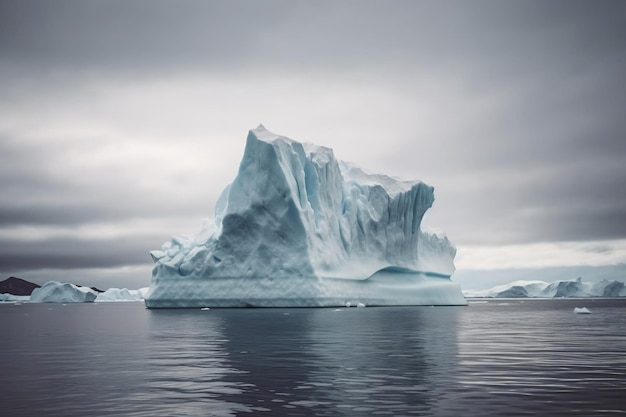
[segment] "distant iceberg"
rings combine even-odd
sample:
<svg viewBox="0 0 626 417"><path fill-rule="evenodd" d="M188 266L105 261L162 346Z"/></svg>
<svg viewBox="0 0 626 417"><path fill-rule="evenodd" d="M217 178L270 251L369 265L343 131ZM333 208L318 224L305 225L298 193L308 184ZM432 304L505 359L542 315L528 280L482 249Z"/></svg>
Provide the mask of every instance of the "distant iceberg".
<svg viewBox="0 0 626 417"><path fill-rule="evenodd" d="M491 289L478 291L472 290L462 291L466 297L520 298L573 298L596 297L619 297L626 296L626 288L623 282L614 280L604 280L596 282L583 282L580 277L575 280L561 280L549 283L542 281L517 281L507 284L493 287Z"/></svg>
<svg viewBox="0 0 626 417"><path fill-rule="evenodd" d="M26 295L27 296L16 295L8 293L0 293L0 302L17 302L28 301L30 300L30 296Z"/></svg>
<svg viewBox="0 0 626 417"><path fill-rule="evenodd" d="M193 236L176 236L151 253L154 263L151 287L144 300L148 308L185 307L201 307L344 306L348 300L370 306L384 305L466 305L459 286L450 280L454 267L455 248L445 236L421 231L420 226L423 216L434 200L433 188L419 181L403 181L380 174L368 173L355 165L335 159L332 149L298 142L270 132L261 125L248 133L246 146L237 177L223 192L216 205L214 220L205 220L200 231Z"/></svg>
<svg viewBox="0 0 626 417"><path fill-rule="evenodd" d="M34 289L31 295L21 296L5 293L0 293L0 302L18 302L49 303L69 303L100 302L142 301L149 289L148 287L132 290L125 288L110 288L104 292L99 292L89 287L81 286L70 283L63 283L56 281L49 281L42 286Z"/></svg>
<svg viewBox="0 0 626 417"><path fill-rule="evenodd" d="M80 287L70 283L63 283L56 281L47 281L42 287L34 289L30 297L30 302L49 303L60 303L91 302L95 301L97 294L95 291L87 287Z"/></svg>
<svg viewBox="0 0 626 417"><path fill-rule="evenodd" d="M136 290L130 290L126 288L111 288L97 295L95 302L122 302L143 301L145 293L147 293L148 289L147 287Z"/></svg>

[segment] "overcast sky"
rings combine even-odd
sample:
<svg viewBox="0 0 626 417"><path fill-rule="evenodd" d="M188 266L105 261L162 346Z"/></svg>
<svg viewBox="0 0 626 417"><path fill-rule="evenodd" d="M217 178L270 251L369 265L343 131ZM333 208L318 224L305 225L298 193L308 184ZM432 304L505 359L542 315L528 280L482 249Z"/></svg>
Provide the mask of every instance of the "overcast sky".
<svg viewBox="0 0 626 417"><path fill-rule="evenodd" d="M137 287L149 285L151 264L149 253L175 234L196 232L203 217L211 217L217 196L236 174L248 130L262 123L275 133L333 148L337 156L373 170L408 179L420 179L435 187L436 200L423 225L445 231L458 248L458 273L466 288L482 288L481 271L585 266L584 271L626 263L626 2L622 1L120 1L0 1L0 280L12 274L41 283L52 278L92 285Z"/></svg>

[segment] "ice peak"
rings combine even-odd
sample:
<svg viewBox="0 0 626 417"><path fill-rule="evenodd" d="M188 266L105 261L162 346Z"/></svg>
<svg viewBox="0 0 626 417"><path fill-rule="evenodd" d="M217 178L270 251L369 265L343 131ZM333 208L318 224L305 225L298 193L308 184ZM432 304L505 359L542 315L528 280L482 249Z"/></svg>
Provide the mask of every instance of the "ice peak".
<svg viewBox="0 0 626 417"><path fill-rule="evenodd" d="M404 180L368 170L350 162L337 160L342 174L347 181L373 186L377 185L381 186L391 195L397 195L408 191L413 187L422 183L418 180ZM320 162L326 162L336 159L332 149L327 147L304 142L300 142L287 137L276 134L268 130L262 123L257 128L250 130L250 135L260 141L273 144L275 141L280 140L290 144L301 144L306 152L308 158Z"/></svg>
<svg viewBox="0 0 626 417"><path fill-rule="evenodd" d="M271 143L278 139L284 140L288 142L292 142L292 140L288 138L278 135L268 130L263 124L259 124L257 128L250 130L249 133L257 139L261 141Z"/></svg>

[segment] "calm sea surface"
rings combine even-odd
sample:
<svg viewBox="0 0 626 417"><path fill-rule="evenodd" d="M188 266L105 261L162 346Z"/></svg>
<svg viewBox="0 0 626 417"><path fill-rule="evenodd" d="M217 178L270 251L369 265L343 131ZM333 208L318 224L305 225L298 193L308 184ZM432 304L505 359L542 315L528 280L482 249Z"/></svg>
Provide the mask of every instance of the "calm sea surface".
<svg viewBox="0 0 626 417"><path fill-rule="evenodd" d="M585 416L626 414L626 299L567 300L494 300L470 303L469 307L424 307L324 309L268 309L146 310L142 303L92 304L0 304L0 416L233 416L244 415L289 416L449 416L572 415ZM590 308L592 315L573 314L574 306Z"/></svg>

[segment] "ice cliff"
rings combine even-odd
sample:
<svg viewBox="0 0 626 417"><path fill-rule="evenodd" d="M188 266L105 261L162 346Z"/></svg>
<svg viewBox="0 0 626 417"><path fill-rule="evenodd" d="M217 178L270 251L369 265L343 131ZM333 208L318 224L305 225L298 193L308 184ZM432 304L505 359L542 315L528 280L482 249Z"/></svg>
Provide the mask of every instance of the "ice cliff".
<svg viewBox="0 0 626 417"><path fill-rule="evenodd" d="M428 233L420 229L422 218L434 201L433 188L419 181L402 181L384 175L368 173L355 165L337 160L330 148L301 143L270 132L261 125L249 132L243 157L236 178L222 193L216 204L214 220L205 220L200 231L194 236L176 236L151 253L155 262L150 289L145 298L147 307L252 306L342 306L348 301L374 305L466 304L460 288L449 279L454 270L455 248L446 237Z"/></svg>

